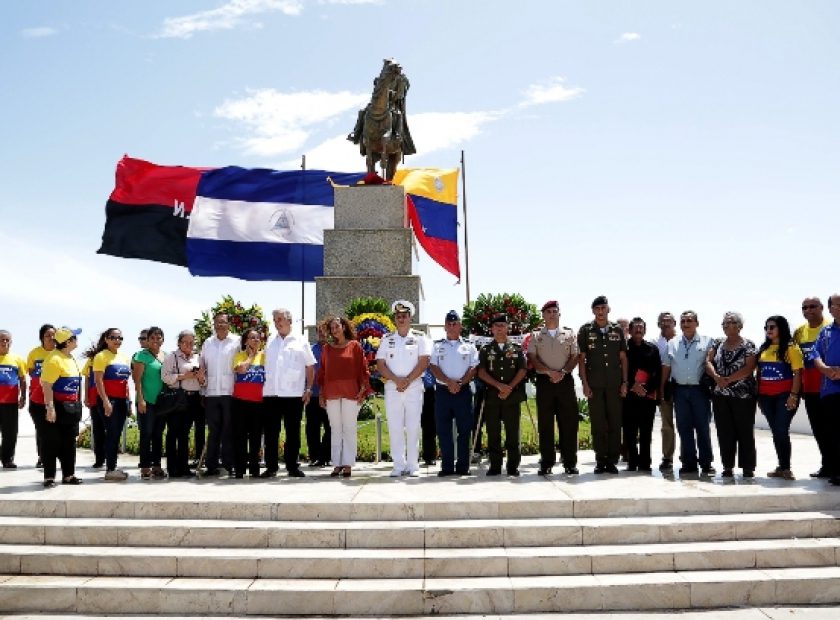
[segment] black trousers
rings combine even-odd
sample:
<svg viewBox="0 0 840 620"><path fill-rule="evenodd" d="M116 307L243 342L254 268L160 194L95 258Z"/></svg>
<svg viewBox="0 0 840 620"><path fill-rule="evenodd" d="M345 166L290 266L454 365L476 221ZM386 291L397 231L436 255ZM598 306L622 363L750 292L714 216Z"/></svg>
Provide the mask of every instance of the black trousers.
<svg viewBox="0 0 840 620"><path fill-rule="evenodd" d="M234 461L235 472L237 476L244 475L246 468L252 477L259 476L259 453L261 445L262 431L262 415L263 403L242 400L234 397L233 402Z"/></svg>
<svg viewBox="0 0 840 620"><path fill-rule="evenodd" d="M744 399L717 395L713 395L712 400L714 417L720 449L722 466L725 470L734 468L737 453L739 467L746 471L754 471L756 467L756 451L754 431L754 424L756 412L756 401L753 397Z"/></svg>
<svg viewBox="0 0 840 620"><path fill-rule="evenodd" d="M56 473L56 458L60 462L63 478L68 478L74 475L75 469L76 447L76 438L78 434L78 424L61 424L57 422L50 423L43 420L41 424L43 474L45 479L55 479Z"/></svg>
<svg viewBox="0 0 840 620"><path fill-rule="evenodd" d="M822 397L820 404L821 413L826 421L826 433L828 449L827 453L828 457L826 463L829 473L835 477L840 476L840 392Z"/></svg>
<svg viewBox="0 0 840 620"><path fill-rule="evenodd" d="M14 462L15 451L18 433L18 418L19 412L17 403L12 403L8 404L0 404L0 462L6 464Z"/></svg>
<svg viewBox="0 0 840 620"><path fill-rule="evenodd" d="M104 465L105 461L105 445L106 425L103 410L97 403L90 408L92 443L92 447L94 454L94 463L98 466Z"/></svg>
<svg viewBox="0 0 840 620"><path fill-rule="evenodd" d="M30 402L29 407L29 412L35 429L36 449L38 460L41 460L42 454L42 443L39 417L42 422L45 418L45 405Z"/></svg>
<svg viewBox="0 0 840 620"><path fill-rule="evenodd" d="M435 387L424 389L423 405L421 412L421 446L422 450L421 455L425 463L429 464L437 460L437 441L435 410Z"/></svg>
<svg viewBox="0 0 840 620"><path fill-rule="evenodd" d="M566 375L559 383L552 383L546 375L538 375L536 387L536 398L540 459L540 466L545 469L550 469L556 463L555 440L555 421L559 430L559 442L561 461L565 467L574 467L577 463L578 436L579 422L577 402L572 375Z"/></svg>
<svg viewBox="0 0 840 620"><path fill-rule="evenodd" d="M218 469L220 464L229 471L233 469L233 440L232 417L232 396L227 396L205 397L205 413L207 424L209 429L207 441L206 468L211 471Z"/></svg>
<svg viewBox="0 0 840 620"><path fill-rule="evenodd" d="M839 472L833 471L830 466L832 459L831 451L834 449L832 445L833 439L830 434L830 429L832 425L832 421L823 410L821 399L819 393L803 393L802 397L804 402L807 415L812 429L813 435L821 455L821 469L830 475L834 475Z"/></svg>
<svg viewBox="0 0 840 620"><path fill-rule="evenodd" d="M305 429L310 461L319 461L325 463L329 463L331 459L331 429L329 420L326 409L322 408L319 403L319 400L314 394L310 399L305 408L306 416ZM323 436L321 434L321 429L322 425L324 429Z"/></svg>
<svg viewBox="0 0 840 620"><path fill-rule="evenodd" d="M521 401L514 402L499 399L496 395L488 392L485 398L484 407L484 416L486 420L488 439L488 452L491 470L498 470L502 468L503 454L501 437L502 425L504 423L505 437L504 447L507 454L507 468L509 472L518 469L521 458L519 443L521 407Z"/></svg>
<svg viewBox="0 0 840 620"><path fill-rule="evenodd" d="M262 426L265 436L265 457L266 471L275 472L279 470L279 437L281 429L285 424L286 438L283 454L286 471L293 471L299 468L298 457L299 459L301 424L303 413L303 403L301 397L265 397L262 412Z"/></svg>
<svg viewBox="0 0 840 620"><path fill-rule="evenodd" d="M629 394L624 400L622 412L622 426L628 454L627 461L630 469L638 468L647 469L651 468L651 452L652 430L656 408L656 400L640 397L634 394Z"/></svg>
<svg viewBox="0 0 840 620"><path fill-rule="evenodd" d="M203 418L203 409L201 405L201 398L198 392L187 393L188 410L181 412L171 413L166 416L166 446L167 468L169 475L177 477L189 474L189 434L196 409L200 410Z"/></svg>
<svg viewBox="0 0 840 620"><path fill-rule="evenodd" d="M189 419L187 421L187 434L189 435L190 427L194 428L194 439L195 459L198 460L204 450L206 442L206 430L205 399L196 393L197 397L194 404L192 399L190 399Z"/></svg>

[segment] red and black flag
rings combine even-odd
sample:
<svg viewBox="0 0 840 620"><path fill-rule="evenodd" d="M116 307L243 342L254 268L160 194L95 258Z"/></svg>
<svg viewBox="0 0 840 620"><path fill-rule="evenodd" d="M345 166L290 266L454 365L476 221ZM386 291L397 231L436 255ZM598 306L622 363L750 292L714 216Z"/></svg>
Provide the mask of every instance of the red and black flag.
<svg viewBox="0 0 840 620"><path fill-rule="evenodd" d="M190 215L196 195L196 190L201 174L208 169L179 166L161 166L142 160L125 156L117 163L115 188L106 203L106 222L99 253L126 258L144 259L183 266L187 265L186 238Z"/></svg>

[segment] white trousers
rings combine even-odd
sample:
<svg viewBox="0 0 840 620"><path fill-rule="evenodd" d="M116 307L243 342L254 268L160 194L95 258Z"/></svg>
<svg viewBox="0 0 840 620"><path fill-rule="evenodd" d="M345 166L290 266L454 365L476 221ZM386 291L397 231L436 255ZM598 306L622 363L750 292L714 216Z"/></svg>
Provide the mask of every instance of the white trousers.
<svg viewBox="0 0 840 620"><path fill-rule="evenodd" d="M326 400L326 409L330 425L331 437L331 460L334 467L355 465L357 452L357 419L360 406L355 400L342 398Z"/></svg>
<svg viewBox="0 0 840 620"><path fill-rule="evenodd" d="M415 385L403 392L399 392L394 389L386 389L384 397L387 421L389 426L390 449L395 470L413 472L419 470L419 438L421 427L421 416L423 401L423 391L421 383L418 389Z"/></svg>

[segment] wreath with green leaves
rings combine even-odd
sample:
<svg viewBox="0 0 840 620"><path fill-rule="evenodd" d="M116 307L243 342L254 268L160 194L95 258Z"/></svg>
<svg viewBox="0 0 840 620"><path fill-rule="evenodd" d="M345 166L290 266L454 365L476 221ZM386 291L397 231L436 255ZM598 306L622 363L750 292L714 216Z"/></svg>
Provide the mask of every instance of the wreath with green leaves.
<svg viewBox="0 0 840 620"><path fill-rule="evenodd" d="M269 325L264 317L262 308L258 304L253 304L249 307L244 306L229 295L226 295L208 311L204 311L200 317L194 321L194 329L196 336L196 345L200 348L204 341L213 334L213 316L222 313L227 314L229 320L231 332L240 335L249 329L256 329L261 335L263 342L267 340L269 332Z"/></svg>

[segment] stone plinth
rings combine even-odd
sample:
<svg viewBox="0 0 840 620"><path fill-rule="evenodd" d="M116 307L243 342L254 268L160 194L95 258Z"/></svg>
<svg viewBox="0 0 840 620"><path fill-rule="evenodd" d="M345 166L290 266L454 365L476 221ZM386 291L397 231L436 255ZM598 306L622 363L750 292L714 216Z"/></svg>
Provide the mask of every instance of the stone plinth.
<svg viewBox="0 0 840 620"><path fill-rule="evenodd" d="M368 277L377 277L411 273L411 230L403 228L397 229L371 230L326 230L324 244L324 276L345 276L349 274Z"/></svg>
<svg viewBox="0 0 840 620"><path fill-rule="evenodd" d="M409 300L419 310L420 277L412 274L411 247L411 231L405 227L405 192L401 186L383 185L379 186L343 187L335 188L334 211L334 229L325 231L324 244L324 276L316 278L316 319L321 320L326 314L342 314L349 301L357 297L370 296L382 297L389 302L399 299ZM414 320L419 322L419 311Z"/></svg>
<svg viewBox="0 0 840 620"><path fill-rule="evenodd" d="M334 226L336 230L365 229L396 229L404 227L405 217L405 192L401 186L393 185L336 187L334 196Z"/></svg>
<svg viewBox="0 0 840 620"><path fill-rule="evenodd" d="M354 298L372 296L381 297L389 301L400 299L408 300L419 309L419 299L420 277L413 275L368 277L350 276L328 276L316 278L316 308L318 321L328 314L343 314L347 303Z"/></svg>

